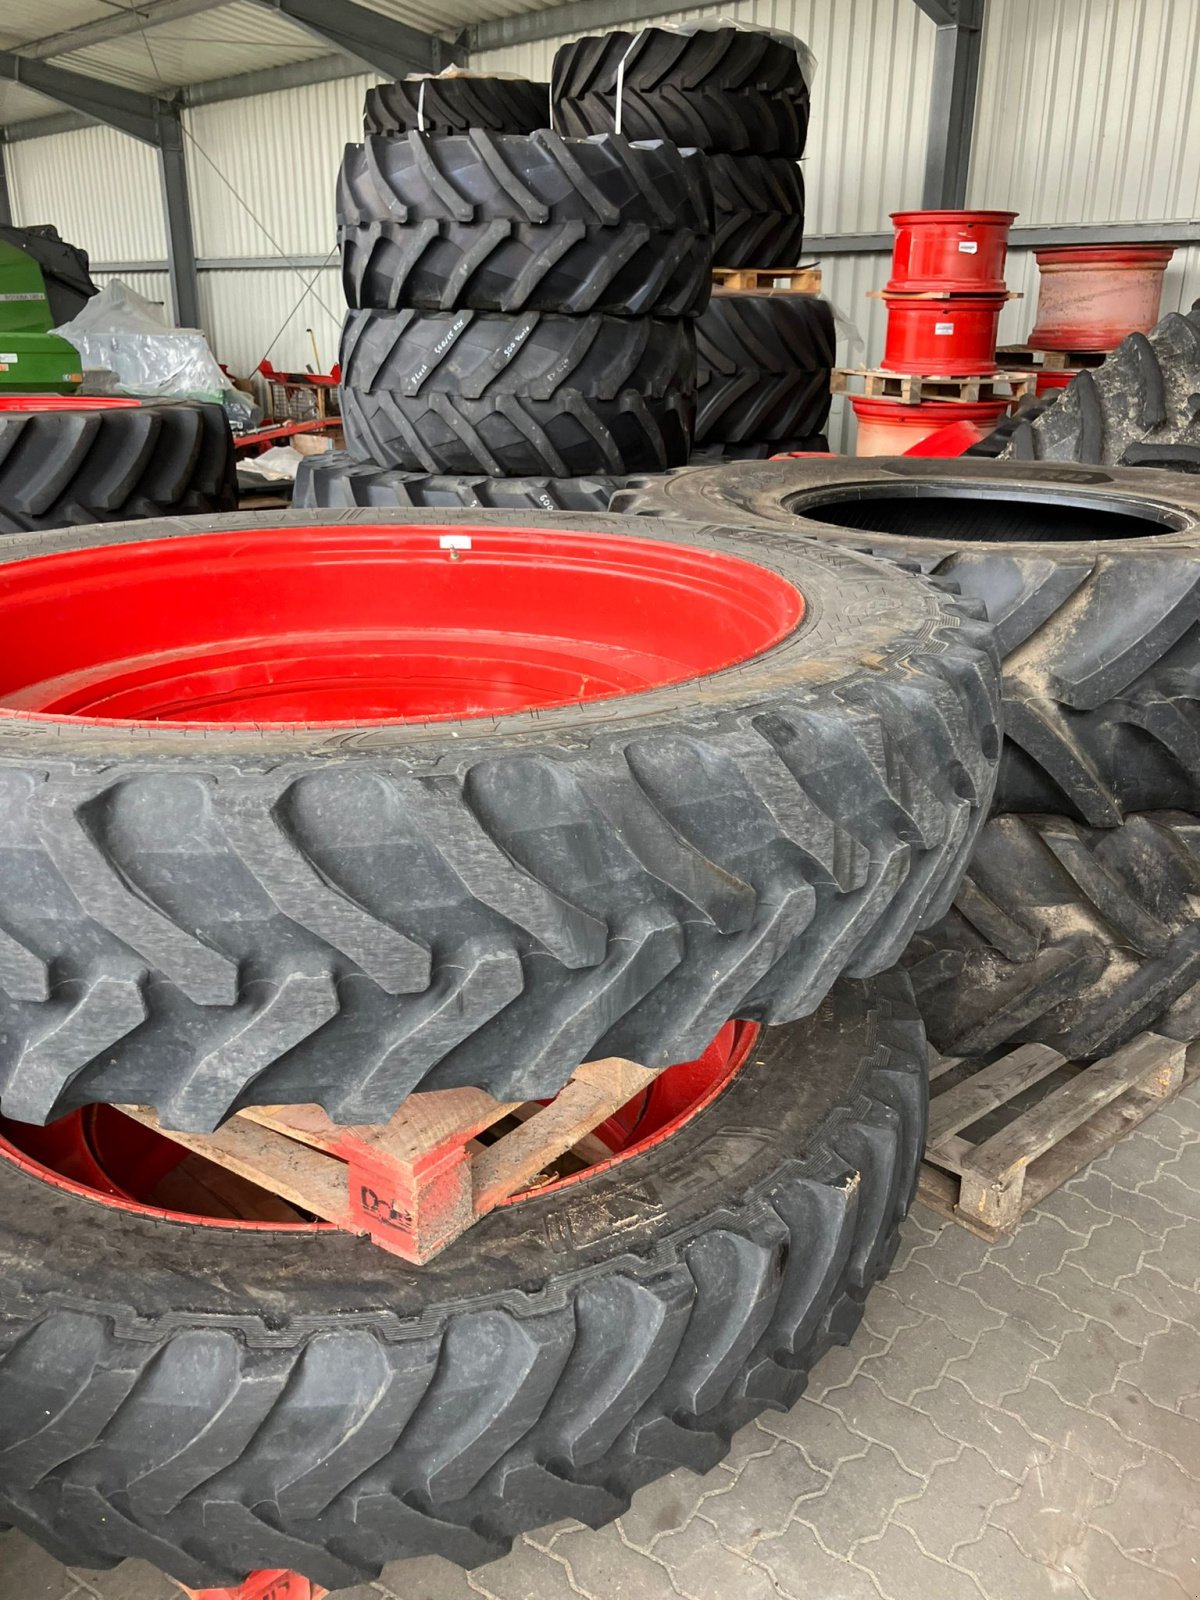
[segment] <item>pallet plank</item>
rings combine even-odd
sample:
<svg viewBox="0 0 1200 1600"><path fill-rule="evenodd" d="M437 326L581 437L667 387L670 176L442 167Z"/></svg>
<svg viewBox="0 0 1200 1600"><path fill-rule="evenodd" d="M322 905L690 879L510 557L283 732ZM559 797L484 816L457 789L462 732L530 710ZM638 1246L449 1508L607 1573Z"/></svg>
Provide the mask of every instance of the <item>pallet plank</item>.
<svg viewBox="0 0 1200 1600"><path fill-rule="evenodd" d="M732 293L752 293L764 295L797 294L819 295L822 288L822 269L818 264L813 264L792 268L761 269L749 267L735 268L713 267L713 292L718 295Z"/></svg>
<svg viewBox="0 0 1200 1600"><path fill-rule="evenodd" d="M330 1222L345 1226L349 1218L344 1163L288 1139L282 1139L238 1115L212 1134L192 1134L164 1128L151 1108L125 1105L119 1109L147 1127L187 1149L205 1157L300 1208Z"/></svg>
<svg viewBox="0 0 1200 1600"><path fill-rule="evenodd" d="M901 373L883 369L856 368L852 369L834 369L831 376L831 393L861 393L869 398L898 400L904 404L918 404L924 399L934 399L954 404L971 404L983 399L1002 399L1015 403L1036 389L1036 372L1030 369L1015 371L997 370L991 373L956 376L941 374Z"/></svg>
<svg viewBox="0 0 1200 1600"><path fill-rule="evenodd" d="M1064 1065L1066 1058L1048 1046L1037 1044L1027 1044L976 1072L969 1078L937 1095L931 1103L927 1141L931 1156L936 1160L937 1148L943 1139L970 1125Z"/></svg>
<svg viewBox="0 0 1200 1600"><path fill-rule="evenodd" d="M1070 1082L1051 1092L1039 1105L1024 1113L1006 1128L976 1147L964 1167L978 1182L994 1185L1002 1184L1009 1173L1027 1165L1085 1122L1090 1116L1133 1087L1139 1087L1149 1093L1157 1082L1159 1098L1174 1092L1182 1078L1186 1045L1154 1034L1144 1034L1111 1057L1086 1067Z"/></svg>
<svg viewBox="0 0 1200 1600"><path fill-rule="evenodd" d="M936 1144L928 1144L919 1182L918 1197L933 1210L983 1239L993 1242L1011 1232L1026 1212L1076 1174L1185 1086L1200 1081L1200 1048L1145 1033L1110 1058L1085 1066L1063 1062L1075 1075L1065 1087L1044 1091L1041 1102L1017 1116L998 1135L977 1145L957 1133L943 1133ZM935 1058L933 1080L962 1062ZM999 1152L992 1167L979 1171L979 1150ZM1018 1052L1011 1052L992 1065L1005 1070ZM934 1108L954 1091L934 1095ZM964 1086L978 1082L979 1071Z"/></svg>
<svg viewBox="0 0 1200 1600"><path fill-rule="evenodd" d="M317 1149L344 1157L351 1151L376 1154L399 1163L414 1164L449 1140L465 1140L517 1109L521 1102L504 1104L479 1089L457 1089L426 1092L410 1097L387 1124L346 1126L335 1124L320 1107L313 1105L246 1107L240 1114L257 1123Z"/></svg>
<svg viewBox="0 0 1200 1600"><path fill-rule="evenodd" d="M581 1066L555 1100L492 1146L479 1152L473 1160L473 1178L476 1209L489 1209L533 1180L548 1163L556 1159L631 1099L648 1087L660 1073L623 1058L607 1058Z"/></svg>

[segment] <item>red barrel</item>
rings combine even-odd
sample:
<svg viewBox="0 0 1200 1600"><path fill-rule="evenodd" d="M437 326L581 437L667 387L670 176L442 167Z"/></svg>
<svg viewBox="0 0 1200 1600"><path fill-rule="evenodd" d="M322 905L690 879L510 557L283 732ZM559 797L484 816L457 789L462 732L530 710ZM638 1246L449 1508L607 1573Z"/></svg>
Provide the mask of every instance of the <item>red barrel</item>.
<svg viewBox="0 0 1200 1600"><path fill-rule="evenodd" d="M952 299L926 299L885 294L888 316L884 355L880 364L883 369L906 374L958 376L987 375L997 371L996 350L999 317L1005 303L1005 295L956 297Z"/></svg>
<svg viewBox="0 0 1200 1600"><path fill-rule="evenodd" d="M898 401L863 397L851 397L851 405L858 422L856 454L860 456L887 455L903 455L929 436L953 423L977 424L986 432L992 429L1007 409L1009 402L1003 398L985 402L970 403L927 401L913 406Z"/></svg>
<svg viewBox="0 0 1200 1600"><path fill-rule="evenodd" d="M1007 211L965 210L904 211L892 214L895 233L891 279L886 286L888 292L929 292L973 294L1003 294L1006 289L1004 270L1009 229L1017 213Z"/></svg>
<svg viewBox="0 0 1200 1600"><path fill-rule="evenodd" d="M1133 331L1149 332L1158 320L1164 272L1174 253L1170 246L1125 246L1066 247L1034 251L1041 275L1036 325L1027 342L1035 349L1109 352Z"/></svg>

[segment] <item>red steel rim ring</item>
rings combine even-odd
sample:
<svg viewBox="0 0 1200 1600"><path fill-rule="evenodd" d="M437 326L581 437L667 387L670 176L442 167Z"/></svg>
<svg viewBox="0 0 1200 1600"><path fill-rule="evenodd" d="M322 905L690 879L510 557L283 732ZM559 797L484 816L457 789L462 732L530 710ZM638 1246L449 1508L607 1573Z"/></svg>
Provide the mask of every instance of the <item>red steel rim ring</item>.
<svg viewBox="0 0 1200 1600"><path fill-rule="evenodd" d="M0 1118L0 1157L43 1182L117 1210L194 1226L294 1233L335 1231L333 1223L265 1221L171 1209L153 1200L160 1183L189 1156L184 1148L110 1106L87 1106L44 1128ZM727 1022L699 1058L667 1068L646 1090L593 1131L612 1153L610 1158L513 1197L507 1206L586 1179L668 1139L718 1097L747 1064L759 1032L757 1023Z"/></svg>
<svg viewBox="0 0 1200 1600"><path fill-rule="evenodd" d="M110 396L47 395L7 395L0 398L0 411L31 412L137 408L142 402L135 398Z"/></svg>
<svg viewBox="0 0 1200 1600"><path fill-rule="evenodd" d="M804 616L804 599L793 585L768 568L719 550L632 536L515 526L332 524L207 533L85 547L0 564L0 620L6 643L0 659L0 715L124 725L169 724L229 728L362 726L502 715L623 695L703 677L765 652L794 629Z"/></svg>

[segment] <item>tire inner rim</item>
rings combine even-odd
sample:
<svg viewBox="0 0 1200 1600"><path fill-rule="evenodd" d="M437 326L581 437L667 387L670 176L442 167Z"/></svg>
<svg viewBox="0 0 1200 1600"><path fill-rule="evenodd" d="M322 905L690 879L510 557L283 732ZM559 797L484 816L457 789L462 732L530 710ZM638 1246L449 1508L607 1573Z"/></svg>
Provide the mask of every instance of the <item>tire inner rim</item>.
<svg viewBox="0 0 1200 1600"><path fill-rule="evenodd" d="M842 527L880 534L966 544L978 542L1078 542L1115 539L1143 539L1188 528L1189 519L1151 502L1125 501L1112 496L1049 489L1034 491L1022 486L904 482L887 484L859 483L787 495L783 507L796 516Z"/></svg>
<svg viewBox="0 0 1200 1600"><path fill-rule="evenodd" d="M236 1228L335 1231L332 1224L315 1221L286 1202L147 1127L113 1107L92 1104L42 1127L0 1117L0 1156L44 1182L119 1210L196 1225ZM726 1024L699 1058L669 1067L644 1091L620 1109L506 1205L580 1181L667 1140L719 1096L747 1064L759 1032L758 1024L735 1020ZM502 1123L481 1138L495 1138L507 1125Z"/></svg>
<svg viewBox="0 0 1200 1600"><path fill-rule="evenodd" d="M248 529L98 545L0 564L0 715L243 727L421 722L529 711L610 697L694 679L760 654L796 628L805 611L797 588L766 567L713 549L619 535L522 527L333 523Z"/></svg>

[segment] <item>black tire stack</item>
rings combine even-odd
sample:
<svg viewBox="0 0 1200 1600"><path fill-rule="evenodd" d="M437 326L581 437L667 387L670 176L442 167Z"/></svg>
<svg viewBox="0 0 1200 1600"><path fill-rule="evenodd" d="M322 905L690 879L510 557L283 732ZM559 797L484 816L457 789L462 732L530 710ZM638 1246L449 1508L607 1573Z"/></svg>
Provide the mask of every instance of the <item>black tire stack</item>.
<svg viewBox="0 0 1200 1600"><path fill-rule="evenodd" d="M736 460L750 453L770 455L803 450L811 437L823 435L831 405L830 376L836 357L835 325L829 302L811 294L745 292L717 292L697 325L698 372L696 446L710 460L714 453Z"/></svg>
<svg viewBox="0 0 1200 1600"><path fill-rule="evenodd" d="M707 152L715 206L714 265L721 268L796 266L803 242L805 190L798 161L805 151L810 99L801 61L792 45L765 32L723 27L686 34L664 28L646 28L637 33L619 32L581 39L557 51L551 86L556 126L579 135L618 129L628 137L666 139Z"/></svg>
<svg viewBox="0 0 1200 1600"><path fill-rule="evenodd" d="M384 85L368 95L366 138L346 149L338 189L339 238L348 314L342 341L342 407L348 455L313 461L297 478L297 505L488 504L605 509L612 479L635 470L660 470L687 461L696 402L693 321L709 298L712 197L702 160L663 141L639 146L613 135L574 140L550 130L546 87L496 79L495 95L483 92L488 79L432 79L422 101L414 84ZM508 480L500 499L479 486L481 479Z"/></svg>
<svg viewBox="0 0 1200 1600"><path fill-rule="evenodd" d="M429 548L465 531L458 558L497 583L493 535L549 545L574 545L575 587L589 584L588 550L643 544L711 593L714 622L762 594L793 597L768 648L727 661L725 644L696 678L655 680L620 696L444 721L200 725L62 717L0 718L6 836L0 855L0 1019L0 1319L0 1524L25 1530L73 1565L145 1557L191 1588L240 1583L250 1570L286 1566L333 1588L370 1581L389 1559L437 1554L470 1565L499 1556L520 1532L568 1516L597 1525L622 1513L636 1488L680 1466L706 1471L756 1413L796 1402L815 1361L854 1332L871 1285L888 1271L916 1185L926 1125L926 1042L906 975L894 966L915 929L943 915L986 814L999 764L999 669L991 633L955 595L895 566L774 530L636 523L616 517L375 510L145 522L0 541L0 603L49 557L94 558L110 574L127 548L157 540L178 558L223 535L222 595L238 592L249 550L271 550L267 594L282 593L289 550L317 532L315 579L337 590L338 544L352 553L390 524ZM418 1270L341 1228L213 1228L51 1181L1 1142L23 1124L96 1103L156 1105L167 1127L211 1128L240 1105L320 1102L348 1123L386 1120L413 1090L475 1085L511 1102L553 1096L579 1063L611 1053L654 1064L693 1059L733 1017L747 1019L745 1065L659 1141L494 1212ZM630 606L601 605L628 639L667 643L673 628L630 582Z"/></svg>
<svg viewBox="0 0 1200 1600"><path fill-rule="evenodd" d="M555 125L575 134L593 134L617 128L630 137L668 138L706 153L715 201L715 266L771 269L797 264L803 239L804 187L798 161L805 148L809 106L808 86L795 44L765 32L728 27L685 33L659 27L586 38L564 46L555 56L551 88ZM717 292L698 322L698 402L695 445L705 460L795 450L825 429L830 403L830 373L835 357L833 318L827 304L811 296Z"/></svg>

